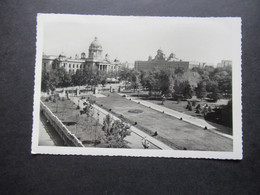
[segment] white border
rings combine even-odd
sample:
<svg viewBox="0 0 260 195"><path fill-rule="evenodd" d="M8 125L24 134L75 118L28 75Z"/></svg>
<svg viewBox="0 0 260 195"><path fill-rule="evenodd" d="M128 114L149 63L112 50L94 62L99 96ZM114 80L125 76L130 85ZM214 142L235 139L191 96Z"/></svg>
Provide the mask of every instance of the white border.
<svg viewBox="0 0 260 195"><path fill-rule="evenodd" d="M43 154L66 155L82 155L105 156L120 156L143 157L163 157L168 158L172 157L177 158L195 158L240 160L243 158L242 147L242 95L241 90L242 90L241 67L241 44L236 46L234 51L237 61L233 62L233 64L239 65L232 69L232 73L233 115L233 152L223 152L201 151L191 151L169 150L155 150L133 149L118 149L96 148L65 147L51 146L38 146L39 129L40 97L42 53L43 53L43 23L54 19L58 20L62 19L67 21L76 19L73 17L96 17L91 15L87 16L80 15L60 14L37 14L37 30L36 53L35 78L34 93L33 120L32 143L31 154ZM228 18L241 23L241 18L237 17L230 17ZM130 16L106 16L107 17L129 17ZM241 25L240 27L240 38L242 42ZM185 18L189 19L190 17L180 17L185 19ZM157 17L149 17L153 19ZM214 20L214 17L209 18ZM181 18L179 17L173 17L176 18Z"/></svg>

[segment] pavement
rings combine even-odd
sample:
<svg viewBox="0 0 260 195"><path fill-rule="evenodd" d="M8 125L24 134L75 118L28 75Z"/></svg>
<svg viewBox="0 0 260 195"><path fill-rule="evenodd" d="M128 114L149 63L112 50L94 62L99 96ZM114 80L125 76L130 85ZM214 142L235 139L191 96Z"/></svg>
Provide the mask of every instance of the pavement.
<svg viewBox="0 0 260 195"><path fill-rule="evenodd" d="M49 134L51 130L52 127L51 126L47 124L45 116L44 117L41 113L39 124L39 143L37 143L41 146L54 146L58 144L56 143L55 142L55 141Z"/></svg>
<svg viewBox="0 0 260 195"><path fill-rule="evenodd" d="M136 97L129 96L125 94L121 93L117 93L122 96L124 95L126 99L130 100L136 103L138 103L145 106L155 110L161 112L165 114L179 119L182 118L182 120L189 123L199 127L203 128L207 127L207 130L217 134L228 138L233 139L233 136L218 131L216 127L213 126L203 119L200 119L171 109L153 103L145 100L141 100L140 98Z"/></svg>
<svg viewBox="0 0 260 195"><path fill-rule="evenodd" d="M150 146L149 149L156 149L169 150L173 150L173 149L162 142L154 138L153 137L134 126L131 126L130 129L134 134L131 133L131 135L126 137L126 141L130 142L130 145L133 144L137 145L137 148L143 148L141 142L143 138L147 138L145 139L150 142ZM121 122L121 119L110 113L104 109L94 104L93 107L96 111L93 117L98 118L100 124L103 124L103 118L105 118L105 116L109 114L112 118L114 120L120 120ZM79 105L81 109L84 107L83 102L85 102L85 100L80 100L80 98L75 96L70 96L71 102L72 100L75 104L79 104Z"/></svg>
<svg viewBox="0 0 260 195"><path fill-rule="evenodd" d="M41 120L40 119L39 132L39 145L42 146L55 146L54 142L53 141L49 135L46 131L46 130Z"/></svg>

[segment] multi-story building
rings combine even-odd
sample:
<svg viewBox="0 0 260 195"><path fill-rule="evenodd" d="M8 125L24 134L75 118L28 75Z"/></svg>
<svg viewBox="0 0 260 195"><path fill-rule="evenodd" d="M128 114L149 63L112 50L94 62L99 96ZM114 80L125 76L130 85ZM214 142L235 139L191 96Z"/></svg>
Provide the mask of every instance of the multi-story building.
<svg viewBox="0 0 260 195"><path fill-rule="evenodd" d="M48 72L58 68L64 67L65 70L70 73L74 74L77 70L90 68L96 70L109 72L112 71L116 71L120 70L122 64L116 59L112 61L109 58L108 54L106 54L104 59L102 53L103 51L102 46L98 41L96 37L95 36L95 40L90 44L88 51L89 53L88 57L86 57L86 53L82 52L80 58L76 54L75 58L70 57L68 58L63 54L59 55L58 57L52 56L43 55L42 62L43 60L43 70L47 71Z"/></svg>
<svg viewBox="0 0 260 195"><path fill-rule="evenodd" d="M189 62L187 61L177 60L177 59L173 53L172 52L168 58L166 58L162 50L160 48L157 52L157 54L153 60L151 56L149 56L148 61L135 61L135 69L139 71L145 71L164 70L169 70L169 71L173 70L177 68L183 68L185 72L186 71L189 69Z"/></svg>
<svg viewBox="0 0 260 195"><path fill-rule="evenodd" d="M232 67L232 61L230 60L222 60L221 62L217 64L217 67L220 67L218 68L223 67Z"/></svg>

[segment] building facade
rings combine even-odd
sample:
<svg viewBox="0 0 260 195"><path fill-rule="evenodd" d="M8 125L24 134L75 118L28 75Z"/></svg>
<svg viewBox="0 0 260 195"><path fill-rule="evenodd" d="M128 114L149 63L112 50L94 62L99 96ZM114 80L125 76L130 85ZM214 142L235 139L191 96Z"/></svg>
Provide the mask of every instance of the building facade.
<svg viewBox="0 0 260 195"><path fill-rule="evenodd" d="M148 58L148 61L135 61L135 69L139 71L151 71L162 70L171 71L177 68L183 68L185 72L186 71L189 69L189 62L187 61L178 60L172 52L168 58L166 58L162 50L160 48L157 52L157 54L153 59L150 55Z"/></svg>
<svg viewBox="0 0 260 195"><path fill-rule="evenodd" d="M113 60L113 61L109 59L109 55L107 53L103 59L103 51L102 46L98 41L97 37L95 37L95 39L90 45L88 51L88 57L86 57L86 53L82 52L80 57L77 56L79 55L75 55L75 58L70 57L68 58L64 55L66 54L61 54L57 57L58 56L51 56L43 55L42 62L43 66L43 70L47 71L47 72L63 67L68 72L72 74L75 74L77 70L89 69L90 68L97 71L103 71L107 72L114 71L119 71L121 67L122 64L117 59Z"/></svg>
<svg viewBox="0 0 260 195"><path fill-rule="evenodd" d="M221 62L217 64L217 67L221 68L222 67L232 67L232 61L230 60L222 60Z"/></svg>

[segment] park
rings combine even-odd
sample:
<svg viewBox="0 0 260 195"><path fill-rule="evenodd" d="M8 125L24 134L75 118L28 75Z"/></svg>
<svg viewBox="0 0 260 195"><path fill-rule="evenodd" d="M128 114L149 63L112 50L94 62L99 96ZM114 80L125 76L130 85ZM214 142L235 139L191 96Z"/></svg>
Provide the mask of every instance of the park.
<svg viewBox="0 0 260 195"><path fill-rule="evenodd" d="M123 69L116 74L100 72L96 73L92 70L87 73L88 77L84 76L85 71L71 75L59 69L54 75L43 73L42 82L42 95L41 100L83 144L86 147L116 148L157 149L189 150L206 151L233 151L232 112L230 124L230 106L232 111L230 82L227 78L227 73L229 74L231 70L223 69L216 69L205 68L203 69L196 69L187 73L178 68L171 74L165 71L149 72L140 72L130 69ZM115 82L111 82L112 76ZM205 75L209 76L204 79Z"/></svg>

